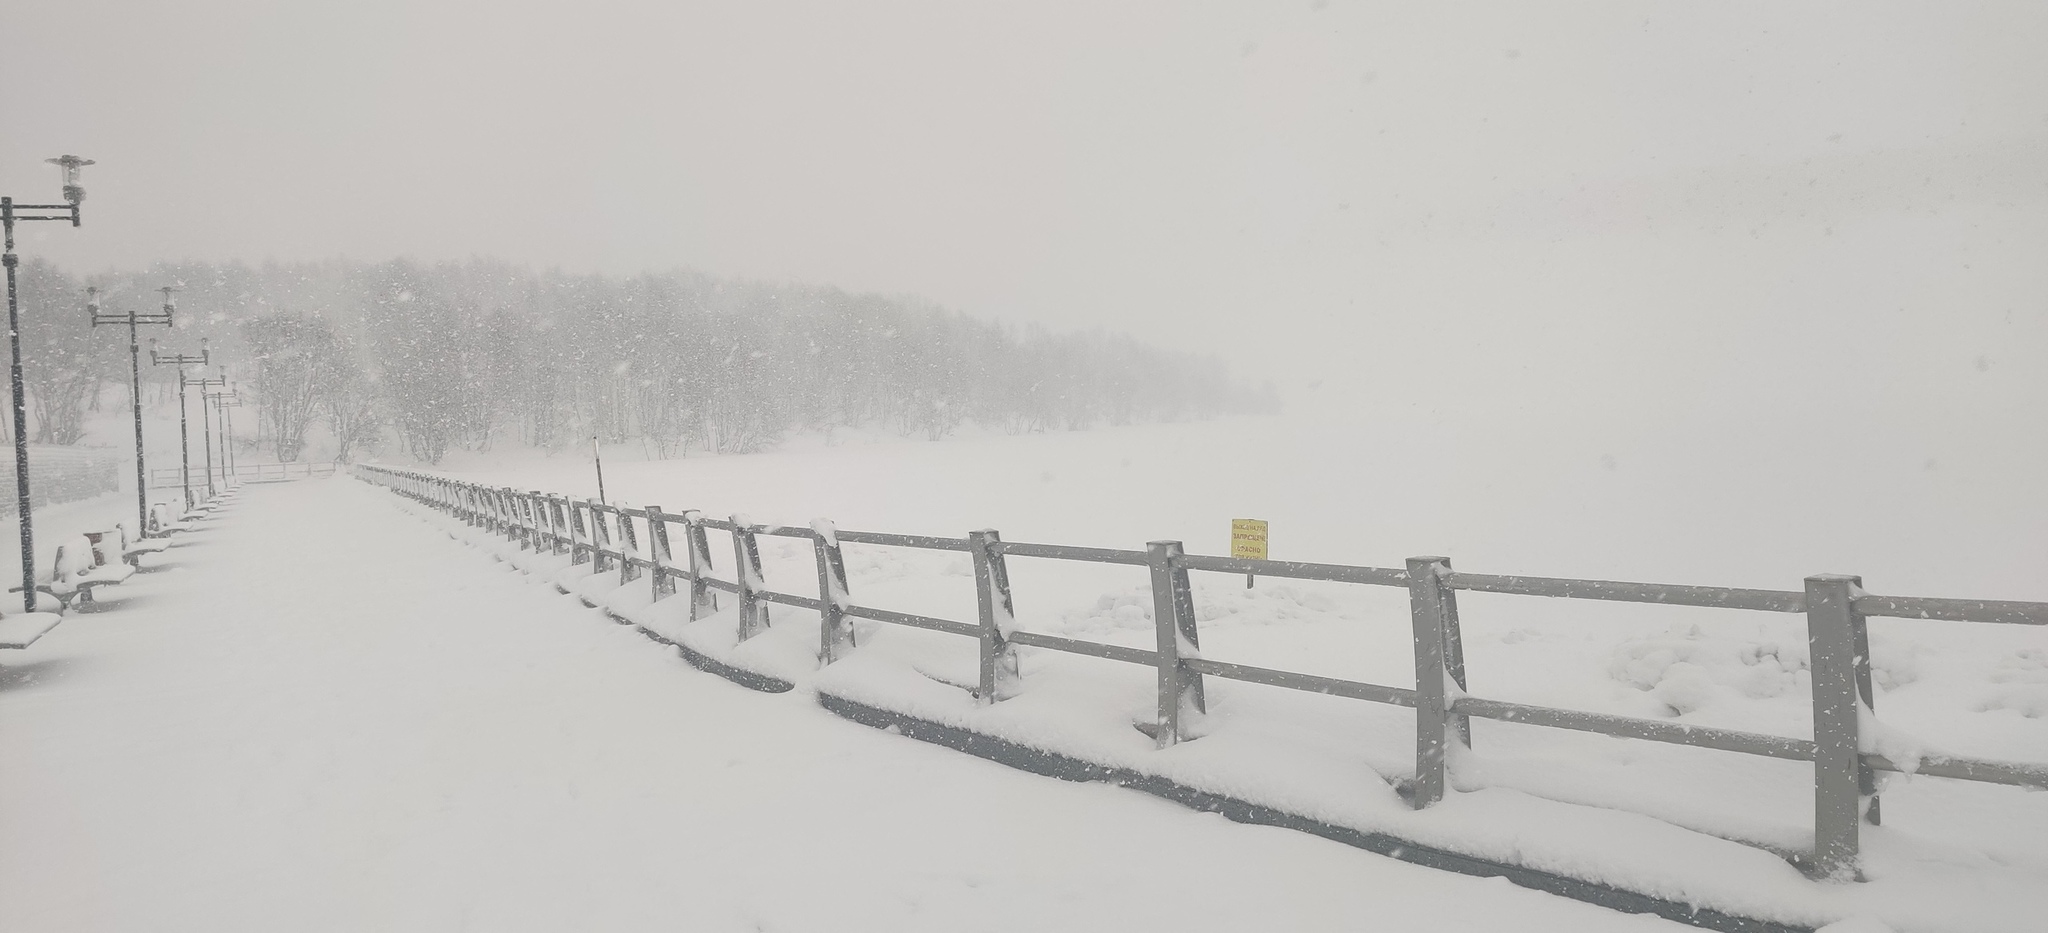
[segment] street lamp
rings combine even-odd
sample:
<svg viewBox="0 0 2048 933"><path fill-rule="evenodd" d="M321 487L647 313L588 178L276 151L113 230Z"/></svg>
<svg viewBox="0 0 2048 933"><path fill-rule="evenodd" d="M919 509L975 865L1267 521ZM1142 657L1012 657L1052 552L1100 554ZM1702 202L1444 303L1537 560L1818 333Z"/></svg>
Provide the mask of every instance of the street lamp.
<svg viewBox="0 0 2048 933"><path fill-rule="evenodd" d="M190 480L189 439L187 424L186 381L183 366L195 364L205 366L211 358L205 337L200 340L201 352L197 355L160 353L156 347L156 341L153 337L150 341L150 351L153 365L173 365L178 367L179 381L181 459L181 469L185 506L189 511L194 505Z"/></svg>
<svg viewBox="0 0 2048 933"><path fill-rule="evenodd" d="M14 251L14 226L17 221L70 221L75 228L81 224L80 205L86 195L78 179L80 168L94 161L68 155L46 161L59 165L62 170L64 205L32 204L16 205L11 197L0 197L0 226L4 226L4 251L0 251L0 262L6 270L11 351L11 378L21 555L23 574L22 592L25 612L35 612L36 600L26 425L26 409L22 370L16 274L18 259Z"/></svg>
<svg viewBox="0 0 2048 933"><path fill-rule="evenodd" d="M200 379L184 379L180 370L182 385L199 386L202 402L201 408L203 433L203 449L205 458L207 491L209 500L218 494L213 481L213 444L211 427L212 421L208 415L206 401L209 387L224 387L226 383L225 378L206 378L203 373Z"/></svg>
<svg viewBox="0 0 2048 933"><path fill-rule="evenodd" d="M131 392L137 461L138 535L147 536L148 522L148 500L146 471L144 463L144 442L142 409L140 401L139 349L138 326L143 324L171 326L174 307L171 297L174 286L165 286L161 289L165 297L161 312L138 312L131 301L127 314L108 314L103 311L96 287L88 287L88 310L92 326L126 324L129 330L131 358Z"/></svg>
<svg viewBox="0 0 2048 933"><path fill-rule="evenodd" d="M243 405L238 391L230 381L229 387L203 396L214 403L216 421L223 425L221 444L223 486L230 486L236 472L233 459L231 409ZM226 366L221 368L221 378L226 379Z"/></svg>

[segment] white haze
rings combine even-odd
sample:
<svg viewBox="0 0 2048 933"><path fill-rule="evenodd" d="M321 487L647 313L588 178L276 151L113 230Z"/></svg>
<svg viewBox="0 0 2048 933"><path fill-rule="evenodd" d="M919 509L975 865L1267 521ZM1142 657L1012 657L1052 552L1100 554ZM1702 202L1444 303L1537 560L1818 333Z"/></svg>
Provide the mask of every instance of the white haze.
<svg viewBox="0 0 2048 933"><path fill-rule="evenodd" d="M2048 366L2048 6L2032 3L1487 3L1483 4L893 3L97 3L14 0L0 16L9 54L0 61L0 192L55 191L41 159L65 150L96 158L83 229L31 228L22 250L82 272L161 260L485 255L574 270L673 268L919 294L971 313L1062 327L1111 327L1169 347L1225 354L1240 375L1277 380L1298 412L1330 409L1329 430L1374 435L1402 474L1497 460L1494 480L1543 498L1563 489L1514 473L1519 450L1612 472L1667 499L1743 502L1756 534L1799 532L1769 520L1901 510L1901 547L1964 562L1977 547L2048 561L2048 500L2038 483ZM1808 493L1831 497L1818 512L1788 509ZM1461 437L1454 449L1415 449L1419 438Z"/></svg>

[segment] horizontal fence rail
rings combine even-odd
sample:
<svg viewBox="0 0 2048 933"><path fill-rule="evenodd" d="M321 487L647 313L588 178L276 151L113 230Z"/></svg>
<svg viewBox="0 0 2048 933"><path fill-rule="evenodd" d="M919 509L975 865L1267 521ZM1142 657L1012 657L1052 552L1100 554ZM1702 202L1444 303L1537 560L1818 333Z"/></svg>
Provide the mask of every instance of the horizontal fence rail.
<svg viewBox="0 0 2048 933"><path fill-rule="evenodd" d="M291 462L238 464L231 467L221 464L214 465L213 474L221 479L249 483L277 482L334 476L337 471L336 463L328 462ZM181 467L154 467L149 470L151 488L177 488L184 486L185 472ZM206 481L207 473L204 465L198 465L190 472L196 484L203 485Z"/></svg>
<svg viewBox="0 0 2048 933"><path fill-rule="evenodd" d="M1419 810L1443 798L1450 743L1470 746L1470 717L1814 763L1815 821L1812 849L1795 859L1813 877L1856 880L1862 822L1878 822L1876 771L1904 771L1952 779L2048 789L2048 765L1945 756L1900 763L1866 750L1873 701L1866 618L1876 616L1988 624L2048 625L2048 603L1876 596L1863 592L1860 577L1838 575L1808 576L1801 590L1768 590L1462 573L1441 557L1410 557L1403 569L1187 555L1178 541L1151 542L1144 551L1004 541L992 530L957 538L841 530L822 520L810 526L756 525L742 514L723 519L651 505L633 508L360 464L355 474L513 540L523 549L549 551L629 583L645 577L655 600L687 594L691 622L719 609L713 591L735 596L741 641L766 628L768 603L820 612L820 664L836 662L853 647L851 618L963 636L979 644L978 702L991 705L1020 692L1016 649L1027 646L1150 667L1157 673L1158 702L1152 735L1161 749L1187 739L1186 719L1205 711L1205 676L1409 708L1416 714L1416 770L1404 791ZM1459 591L1800 614L1807 618L1815 737L1811 740L1487 699L1469 695L1456 595ZM1414 687L1368 683L1201 658L1189 571L1292 578L1404 589L1409 597L1415 668ZM1143 649L1016 629L1007 563L1010 556L1146 567L1150 571L1157 645ZM858 605L849 596L841 548L846 543L970 554L980 610L972 623ZM757 540L763 536L809 540L818 558L816 595L769 590L763 578ZM715 576L709 531L731 538L731 579Z"/></svg>

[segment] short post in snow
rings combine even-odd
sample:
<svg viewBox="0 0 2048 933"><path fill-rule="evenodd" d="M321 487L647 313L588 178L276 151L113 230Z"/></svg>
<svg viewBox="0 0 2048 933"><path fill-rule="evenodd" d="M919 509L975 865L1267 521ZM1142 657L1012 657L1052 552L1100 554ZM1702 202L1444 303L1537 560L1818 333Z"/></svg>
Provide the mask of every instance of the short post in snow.
<svg viewBox="0 0 2048 933"><path fill-rule="evenodd" d="M1815 743L1815 839L1810 862L1804 866L1813 877L1839 881L1863 880L1859 870L1860 824L1867 814L1876 823L1875 779L1861 757L1861 718L1872 701L1866 622L1853 604L1862 579L1852 575L1826 574L1805 578Z"/></svg>
<svg viewBox="0 0 2048 933"><path fill-rule="evenodd" d="M600 503L608 505L604 489L601 455L598 435L593 435L591 439L594 463Z"/></svg>
<svg viewBox="0 0 2048 933"><path fill-rule="evenodd" d="M970 548L977 586L979 614L979 678L975 697L980 704L988 705L1015 695L1020 677L1018 656L1007 638L1014 627L1014 604L1004 556L1000 548L1000 534L992 528L969 533Z"/></svg>
<svg viewBox="0 0 2048 933"><path fill-rule="evenodd" d="M1446 790L1447 757L1451 723L1448 667L1446 646L1455 611L1454 597L1442 576L1450 570L1446 557L1414 557L1407 560L1408 587L1410 595L1413 648L1416 676L1416 769L1411 800L1415 809L1423 809L1441 800Z"/></svg>
<svg viewBox="0 0 2048 933"><path fill-rule="evenodd" d="M756 595L756 590L763 578L754 526L742 515L733 515L732 520L740 617L737 639L743 642L757 635L770 625L766 608Z"/></svg>
<svg viewBox="0 0 2048 933"><path fill-rule="evenodd" d="M1158 705L1154 736L1156 746L1164 749L1188 738L1187 726L1193 718L1207 712L1203 676L1185 666L1186 659L1199 657L1198 635L1188 574L1180 560L1184 555L1183 543L1178 541L1153 541L1146 546L1153 599L1157 654Z"/></svg>

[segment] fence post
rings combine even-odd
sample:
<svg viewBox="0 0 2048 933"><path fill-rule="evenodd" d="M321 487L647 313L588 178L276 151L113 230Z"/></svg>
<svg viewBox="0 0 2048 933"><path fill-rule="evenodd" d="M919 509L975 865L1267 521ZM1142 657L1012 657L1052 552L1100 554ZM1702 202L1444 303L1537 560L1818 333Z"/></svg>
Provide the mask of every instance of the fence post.
<svg viewBox="0 0 2048 933"><path fill-rule="evenodd" d="M574 543L573 530L569 521L569 512L566 496L549 496L548 503L551 519L557 531L554 553L559 554L574 554Z"/></svg>
<svg viewBox="0 0 2048 933"><path fill-rule="evenodd" d="M651 592L653 601L657 601L674 594L676 590L671 573L672 554L666 524L667 517L659 505L646 505L648 523L651 570Z"/></svg>
<svg viewBox="0 0 2048 933"><path fill-rule="evenodd" d="M536 530L535 551L540 552L544 550L550 554L554 552L556 539L555 526L549 496L541 491L531 491L529 500L535 519L534 525Z"/></svg>
<svg viewBox="0 0 2048 933"><path fill-rule="evenodd" d="M538 544L534 516L531 510L531 502L528 494L507 488L511 496L514 508L515 524L518 534L520 550L537 549Z"/></svg>
<svg viewBox="0 0 2048 933"><path fill-rule="evenodd" d="M530 533L532 549L537 554L545 550L551 551L552 528L546 510L546 495L538 490L531 490L523 495L524 508L530 519Z"/></svg>
<svg viewBox="0 0 2048 933"><path fill-rule="evenodd" d="M734 514L732 518L740 617L738 640L743 642L755 636L769 624L766 608L754 593L762 587L761 567L754 527L744 515Z"/></svg>
<svg viewBox="0 0 2048 933"><path fill-rule="evenodd" d="M820 665L826 665L841 659L854 644L852 629L844 611L850 603L849 592L843 556L833 523L823 518L812 522L814 547L819 577L820 611Z"/></svg>
<svg viewBox="0 0 2048 933"><path fill-rule="evenodd" d="M1158 690L1155 741L1157 748L1167 748L1187 738L1186 726L1192 717L1206 712L1203 676L1184 667L1183 658L1199 658L1199 644L1190 586L1185 567L1179 563L1185 552L1180 541L1154 541L1147 544L1153 602L1157 653Z"/></svg>
<svg viewBox="0 0 2048 933"><path fill-rule="evenodd" d="M584 511L575 499L566 499L566 506L569 512L570 544L571 566L589 561L586 547L589 536L585 526Z"/></svg>
<svg viewBox="0 0 2048 933"><path fill-rule="evenodd" d="M1406 561L1411 607L1412 637L1416 676L1416 771L1412 792L1412 806L1421 810L1441 800L1445 791L1450 719L1446 644L1450 619L1456 609L1442 575L1449 569L1446 557L1412 557Z"/></svg>
<svg viewBox="0 0 2048 933"><path fill-rule="evenodd" d="M509 489L493 489L488 491L491 501L494 518L494 531L505 536L510 540L516 536L511 523L512 515L508 497Z"/></svg>
<svg viewBox="0 0 2048 933"><path fill-rule="evenodd" d="M611 536L605 517L604 508L586 502L586 507L589 513L592 550L592 574L603 574L610 570L610 557L607 550L611 543Z"/></svg>
<svg viewBox="0 0 2048 933"><path fill-rule="evenodd" d="M639 551L637 534L633 526L632 518L622 509L617 513L620 536L620 549L621 553L619 582L622 586L638 578L641 568L634 563L634 557Z"/></svg>
<svg viewBox="0 0 2048 933"><path fill-rule="evenodd" d="M1462 641L1460 618L1455 587L1444 585L1441 589L1445 639L1445 667L1451 683L1461 694L1469 690ZM1450 711L1449 720L1457 730L1459 738L1467 748L1471 747L1471 725L1469 715ZM1451 571L1450 558L1439 558L1443 571Z"/></svg>
<svg viewBox="0 0 2048 933"><path fill-rule="evenodd" d="M979 640L979 679L975 698L985 706L1016 695L1020 678L1019 662L1014 648L1007 638L1014 629L1014 605L1004 557L999 548L1000 534L992 528L969 533L970 548L977 585L980 627Z"/></svg>
<svg viewBox="0 0 2048 933"><path fill-rule="evenodd" d="M688 619L693 622L717 610L716 600L709 587L709 575L713 567L708 545L708 538L701 512L689 509L682 516L685 527L685 543L688 550L688 563L690 582L690 601Z"/></svg>
<svg viewBox="0 0 2048 933"><path fill-rule="evenodd" d="M1864 619L1852 603L1862 579L1852 575L1825 574L1807 577L1805 581L1815 746L1815 843L1808 871L1816 877L1837 881L1862 880L1858 865L1864 801L1873 786L1873 777L1862 764L1860 734L1861 707L1870 700L1867 637Z"/></svg>

